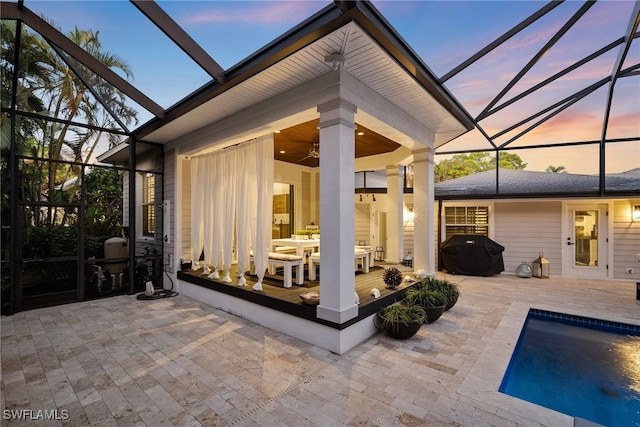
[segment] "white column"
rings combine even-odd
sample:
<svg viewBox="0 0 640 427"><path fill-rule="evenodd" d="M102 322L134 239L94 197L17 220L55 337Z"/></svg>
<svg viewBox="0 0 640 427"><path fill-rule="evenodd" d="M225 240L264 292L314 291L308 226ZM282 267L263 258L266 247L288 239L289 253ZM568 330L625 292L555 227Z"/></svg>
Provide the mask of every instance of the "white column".
<svg viewBox="0 0 640 427"><path fill-rule="evenodd" d="M387 181L387 244L385 250L385 257L388 261L400 263L404 257L403 220L403 190L404 184L402 167L395 165L386 167Z"/></svg>
<svg viewBox="0 0 640 427"><path fill-rule="evenodd" d="M342 323L357 316L358 308L355 302L354 241L354 202L355 180L354 170L355 152L355 106L341 99L337 99L318 106L320 121L319 125L320 135L320 223L322 224L320 250L320 303L317 309L317 317L337 323Z"/></svg>
<svg viewBox="0 0 640 427"><path fill-rule="evenodd" d="M429 148L423 148L413 151L414 157L414 179L413 183L414 187L413 193L414 211L414 255L413 259L414 271L422 269L429 275L435 274L435 232L434 209L434 173L433 169L434 161L433 149Z"/></svg>

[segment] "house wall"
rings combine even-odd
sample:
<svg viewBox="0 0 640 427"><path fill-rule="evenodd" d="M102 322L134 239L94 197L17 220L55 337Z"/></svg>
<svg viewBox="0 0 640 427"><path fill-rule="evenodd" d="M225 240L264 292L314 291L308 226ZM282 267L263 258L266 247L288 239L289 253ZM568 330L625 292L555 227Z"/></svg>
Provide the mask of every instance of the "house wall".
<svg viewBox="0 0 640 427"><path fill-rule="evenodd" d="M550 263L550 275L562 276L562 201L523 201L495 202L493 212L495 225L492 239L505 247L503 257L506 273L515 273L515 268L524 261L530 265L538 257L540 252L544 252L544 256Z"/></svg>
<svg viewBox="0 0 640 427"><path fill-rule="evenodd" d="M356 243L361 241L368 245L371 243L370 237L371 233L371 227L370 204L366 203L355 203L355 212L354 239Z"/></svg>
<svg viewBox="0 0 640 427"><path fill-rule="evenodd" d="M613 277L616 279L640 281L640 260L637 258L640 253L640 221L632 222L632 206L640 204L640 199L628 199L626 200L615 200L613 203L613 213L609 214L613 216L613 253L614 261L610 267L613 268ZM628 274L626 268L633 268L634 274Z"/></svg>
<svg viewBox="0 0 640 427"><path fill-rule="evenodd" d="M505 274L514 274L517 266L524 261L531 264L541 251L550 263L550 276L563 276L563 266L562 251L564 243L563 236L563 205L561 200L549 200L473 201L457 202L457 204L472 206L485 204L490 206L490 233L489 237L505 247L503 255ZM640 199L623 199L610 201L602 199L596 203L609 203L613 208L609 215L612 219L608 222L612 227L609 231L609 240L612 245L609 262L610 276L614 279L640 281L640 262L637 257L640 252L640 222L633 222L631 218L632 205L640 203ZM627 274L627 268L633 268L633 274ZM451 205L445 202L443 206ZM595 202L589 199L589 203Z"/></svg>
<svg viewBox="0 0 640 427"><path fill-rule="evenodd" d="M356 194L355 197L356 212L360 211L365 212L368 208L369 220L368 224L362 223L363 217L356 217L356 240L365 240L370 246L382 246L386 248L386 244L380 241L378 234L378 213L387 211L387 194L375 194L376 202L373 201L371 195L367 196L363 196L363 202L359 201L360 194ZM414 253L414 235L413 222L404 219L403 224L403 255ZM404 210L407 211L409 207L413 207L412 195L408 194L404 196ZM366 237L365 227L369 234Z"/></svg>

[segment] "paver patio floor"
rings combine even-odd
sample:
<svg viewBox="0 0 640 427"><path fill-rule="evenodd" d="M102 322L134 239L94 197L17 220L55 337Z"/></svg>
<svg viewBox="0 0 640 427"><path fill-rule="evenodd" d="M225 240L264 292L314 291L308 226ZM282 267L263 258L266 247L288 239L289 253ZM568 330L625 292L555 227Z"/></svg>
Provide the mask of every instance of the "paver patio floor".
<svg viewBox="0 0 640 427"><path fill-rule="evenodd" d="M408 341L395 340L379 333L340 356L182 296L144 302L131 295L35 310L2 317L2 425L191 426L511 426L573 426L573 418L496 392L529 307L533 307L640 325L640 303L636 301L635 282L557 279L520 279L509 275L484 278L448 276L462 288L457 305ZM29 418L60 418L52 421L15 419L18 415Z"/></svg>

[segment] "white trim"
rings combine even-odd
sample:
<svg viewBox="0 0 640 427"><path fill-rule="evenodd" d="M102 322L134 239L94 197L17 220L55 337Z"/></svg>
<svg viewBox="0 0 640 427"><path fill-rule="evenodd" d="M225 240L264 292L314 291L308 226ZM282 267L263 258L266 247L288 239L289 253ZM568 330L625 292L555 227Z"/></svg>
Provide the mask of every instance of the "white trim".
<svg viewBox="0 0 640 427"><path fill-rule="evenodd" d="M602 205L606 205L605 219L600 222L605 223L607 227L606 232L606 241L601 243L606 244L606 264L607 266L604 277L598 277L598 279L612 279L614 275L614 248L615 244L614 237L614 219L612 214L614 211L614 203L612 199L577 199L575 200L562 200L562 238L561 236L563 272L561 277L576 278L585 277L571 274L572 256L573 254L566 242L567 237L573 235L569 218L569 212L572 206L583 205L592 205L597 206ZM603 231L601 226L600 233Z"/></svg>
<svg viewBox="0 0 640 427"><path fill-rule="evenodd" d="M494 201L492 201L481 199L476 199L474 200L448 201L442 201L442 212L440 217L441 225L440 242L444 241L446 238L446 218L445 207L458 207L481 206L488 206L488 225L489 229L487 237L493 240L495 239L495 228Z"/></svg>

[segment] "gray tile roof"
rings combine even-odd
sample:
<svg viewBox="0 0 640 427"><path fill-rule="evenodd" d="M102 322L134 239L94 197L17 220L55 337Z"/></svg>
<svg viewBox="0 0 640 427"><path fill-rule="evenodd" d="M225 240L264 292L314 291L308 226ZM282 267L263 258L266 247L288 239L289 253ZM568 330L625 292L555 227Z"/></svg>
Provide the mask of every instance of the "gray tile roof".
<svg viewBox="0 0 640 427"><path fill-rule="evenodd" d="M599 175L584 175L563 173L538 172L522 170L498 169L500 186L499 190L500 196L539 197L546 197L554 195L593 195L599 193ZM434 184L436 199L463 198L473 196L487 197L496 195L496 169ZM640 167L626 172L606 175L605 180L605 191L635 193L640 197Z"/></svg>

